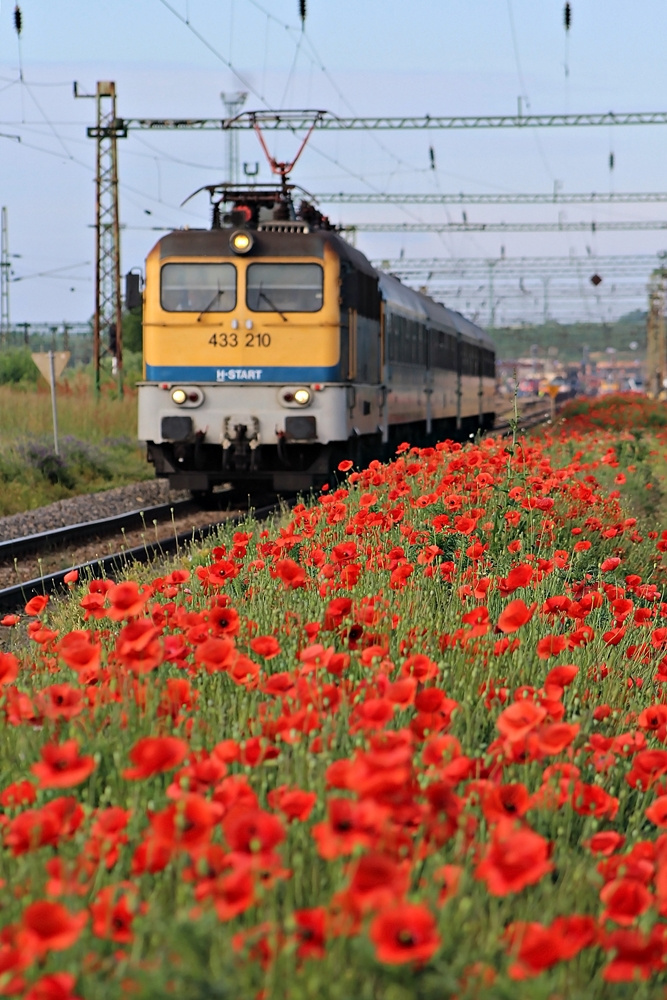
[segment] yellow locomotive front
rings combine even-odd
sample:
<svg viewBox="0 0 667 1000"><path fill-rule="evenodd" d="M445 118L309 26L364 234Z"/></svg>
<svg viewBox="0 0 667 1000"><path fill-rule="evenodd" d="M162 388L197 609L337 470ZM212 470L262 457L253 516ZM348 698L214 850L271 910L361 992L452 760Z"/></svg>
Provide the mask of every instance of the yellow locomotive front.
<svg viewBox="0 0 667 1000"><path fill-rule="evenodd" d="M220 481L250 487L264 481L270 488L303 488L326 481L331 443L348 438L340 400L340 259L333 240L302 222L282 220L258 225L172 232L161 239L147 257L144 299L144 379L139 388L139 437L147 442L149 458L155 465L157 474L169 477L173 486L204 492Z"/></svg>

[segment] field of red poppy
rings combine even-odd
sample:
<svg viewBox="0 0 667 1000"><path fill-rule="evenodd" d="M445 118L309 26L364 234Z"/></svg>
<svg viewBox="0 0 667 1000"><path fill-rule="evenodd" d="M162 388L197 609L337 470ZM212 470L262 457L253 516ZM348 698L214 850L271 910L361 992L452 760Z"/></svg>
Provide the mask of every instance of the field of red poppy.
<svg viewBox="0 0 667 1000"><path fill-rule="evenodd" d="M341 483L272 522L224 530L209 550L196 550L160 575L75 584L66 603L33 598L23 614L2 620L0 779L0 996L53 1000L178 997L190 1000L427 1000L489 998L560 1000L667 997L667 601L664 594L667 533L658 526L659 501L634 512L627 499L661 493L655 473L667 448L661 404L619 399L572 408L557 426L532 437L401 449L392 463L355 471L341 466Z"/></svg>

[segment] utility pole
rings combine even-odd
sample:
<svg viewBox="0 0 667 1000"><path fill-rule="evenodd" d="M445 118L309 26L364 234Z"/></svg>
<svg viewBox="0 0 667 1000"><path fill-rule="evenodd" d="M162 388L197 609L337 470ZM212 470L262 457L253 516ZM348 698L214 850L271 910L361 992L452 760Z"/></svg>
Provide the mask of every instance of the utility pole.
<svg viewBox="0 0 667 1000"><path fill-rule="evenodd" d="M489 327L492 328L495 326L495 313L494 290L494 268L498 262L492 259L488 261L489 273L489 287L488 291L489 301Z"/></svg>
<svg viewBox="0 0 667 1000"><path fill-rule="evenodd" d="M114 81L98 81L95 94L80 94L74 83L74 96L96 99L97 125L87 130L88 137L96 139L96 255L95 306L93 332L93 350L94 384L96 395L100 392L101 359L105 356L112 356L112 374L116 375L119 394L123 395L122 322L120 285L120 236L118 190L117 137L127 134L116 116L116 90Z"/></svg>
<svg viewBox="0 0 667 1000"><path fill-rule="evenodd" d="M652 274L649 286L649 308L647 322L646 390L648 395L654 398L660 398L664 391L664 381L667 376L667 349L665 327L665 306L667 287L667 272L663 269L656 269Z"/></svg>
<svg viewBox="0 0 667 1000"><path fill-rule="evenodd" d="M227 181L231 184L239 184L239 164L238 135L236 130L228 129L226 133L227 143ZM247 92L241 92L227 93L223 92L220 96L225 106L228 121L235 118L239 113L247 98Z"/></svg>
<svg viewBox="0 0 667 1000"><path fill-rule="evenodd" d="M4 205L1 210L0 272L0 339L4 344L9 336L10 328L10 302L9 291L10 269L10 260L8 240L8 228L7 209Z"/></svg>
<svg viewBox="0 0 667 1000"><path fill-rule="evenodd" d="M541 280L543 284L543 324L546 325L549 317L549 284L551 279L550 276L543 276Z"/></svg>

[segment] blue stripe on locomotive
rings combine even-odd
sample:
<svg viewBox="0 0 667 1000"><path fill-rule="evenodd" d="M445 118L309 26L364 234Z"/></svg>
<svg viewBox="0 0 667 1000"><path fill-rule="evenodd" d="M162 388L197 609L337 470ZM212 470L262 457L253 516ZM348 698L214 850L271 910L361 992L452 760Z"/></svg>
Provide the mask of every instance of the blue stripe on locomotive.
<svg viewBox="0 0 667 1000"><path fill-rule="evenodd" d="M232 367L214 366L167 366L146 364L146 380L158 382L202 382L220 384L242 383L247 384L260 382L265 383L278 383L327 382L340 381L340 366L321 367L237 366Z"/></svg>

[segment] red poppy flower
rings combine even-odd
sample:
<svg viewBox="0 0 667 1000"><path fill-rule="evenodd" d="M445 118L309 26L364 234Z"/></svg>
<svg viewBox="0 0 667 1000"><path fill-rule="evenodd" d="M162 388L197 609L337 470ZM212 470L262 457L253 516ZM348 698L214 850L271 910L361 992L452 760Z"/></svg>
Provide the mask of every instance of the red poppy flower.
<svg viewBox="0 0 667 1000"><path fill-rule="evenodd" d="M251 640L250 647L253 652L267 660L273 658L279 654L281 650L280 644L274 636L267 635L265 636L258 636Z"/></svg>
<svg viewBox="0 0 667 1000"><path fill-rule="evenodd" d="M440 944L440 940L433 915L424 905L404 903L375 917L370 926L369 935L375 946L378 960L387 964L402 964L411 962L424 963L434 955Z"/></svg>
<svg viewBox="0 0 667 1000"><path fill-rule="evenodd" d="M16 657L10 653L0 653L0 687L13 683L17 678L19 670L19 663Z"/></svg>
<svg viewBox="0 0 667 1000"><path fill-rule="evenodd" d="M92 772L95 768L95 762L92 756L80 757L78 745L76 740L70 739L61 744L49 743L42 747L41 752L42 762L31 765L31 771L39 780L39 788L62 788L71 787L81 784Z"/></svg>
<svg viewBox="0 0 667 1000"><path fill-rule="evenodd" d="M342 472L347 472L352 468L354 463L350 460L342 460L338 465L338 470Z"/></svg>
<svg viewBox="0 0 667 1000"><path fill-rule="evenodd" d="M129 758L135 767L126 769L122 773L123 777L129 780L140 780L172 769L182 763L188 751L188 744L183 740L176 737L146 737L139 740L129 752Z"/></svg>
<svg viewBox="0 0 667 1000"><path fill-rule="evenodd" d="M30 804L34 802L36 797L36 792L35 787L30 781L25 780L13 783L5 787L0 794L0 804L5 808L11 808L26 804Z"/></svg>
<svg viewBox="0 0 667 1000"><path fill-rule="evenodd" d="M556 687L563 689L571 683L578 673L579 669L576 665L566 664L552 668L548 673L544 682L545 688L552 687Z"/></svg>
<svg viewBox="0 0 667 1000"><path fill-rule="evenodd" d="M645 980L663 966L664 942L663 943L664 925L657 924L648 935L636 930L620 930L607 934L601 942L603 948L613 954L612 959L603 970L602 977L606 982L634 982L638 979Z"/></svg>
<svg viewBox="0 0 667 1000"><path fill-rule="evenodd" d="M515 922L508 927L504 936L516 958L516 962L508 969L510 978L520 980L535 976L557 964L562 958L560 943L550 928L536 922Z"/></svg>
<svg viewBox="0 0 667 1000"><path fill-rule="evenodd" d="M67 634L60 639L57 649L60 657L69 667L77 672L84 670L96 669L100 665L101 649L100 645L93 640L89 632L85 630L77 630Z"/></svg>
<svg viewBox="0 0 667 1000"><path fill-rule="evenodd" d="M147 602L151 596L151 588L146 588L140 591L139 586L135 581L124 581L109 588L107 596L110 603L110 607L107 613L108 617L115 621L121 621L141 614Z"/></svg>
<svg viewBox="0 0 667 1000"><path fill-rule="evenodd" d="M125 626L120 632L116 641L116 653L121 663L134 673L141 674L150 672L161 664L163 657L162 645L159 640L159 632L150 619L140 619Z"/></svg>
<svg viewBox="0 0 667 1000"><path fill-rule="evenodd" d="M519 589L527 586L531 579L534 571L532 567L528 562L512 568L505 579L499 578L496 582L497 587L502 597L505 597Z"/></svg>
<svg viewBox="0 0 667 1000"><path fill-rule="evenodd" d="M229 811L222 821L223 831L229 847L233 851L249 854L262 853L271 851L285 839L285 830L279 818L272 814L261 809L239 805Z"/></svg>
<svg viewBox="0 0 667 1000"><path fill-rule="evenodd" d="M287 589L295 589L306 586L307 581L307 577L304 569L291 559L283 559L276 562L273 574L279 578Z"/></svg>
<svg viewBox="0 0 667 1000"><path fill-rule="evenodd" d="M313 792L307 792L297 788L290 789L285 784L270 791L268 795L268 801L271 806L283 812L289 821L298 820L303 823L308 819L317 800L317 794Z"/></svg>
<svg viewBox="0 0 667 1000"><path fill-rule="evenodd" d="M232 639L212 637L199 644L196 649L195 656L196 663L204 666L208 674L226 671L238 653Z"/></svg>
<svg viewBox="0 0 667 1000"><path fill-rule="evenodd" d="M296 926L297 954L299 958L323 958L325 953L326 933L326 923L327 913L325 907L314 907L316 908L298 910L293 913Z"/></svg>
<svg viewBox="0 0 667 1000"><path fill-rule="evenodd" d="M211 888L211 894L213 898L216 912L220 921L228 921L244 912L255 902L255 888L253 874L246 868L242 868L227 875L217 878Z"/></svg>
<svg viewBox="0 0 667 1000"><path fill-rule="evenodd" d="M80 996L74 994L76 978L72 973L58 972L44 976L34 983L24 995L24 1000L83 1000Z"/></svg>
<svg viewBox="0 0 667 1000"><path fill-rule="evenodd" d="M541 659L547 659L553 656L557 656L568 647L568 639L566 635L553 634L544 637L538 640L536 647L537 656Z"/></svg>
<svg viewBox="0 0 667 1000"><path fill-rule="evenodd" d="M546 709L527 699L522 700L514 702L501 712L496 721L496 725L502 736L510 742L520 742L546 718L547 714Z"/></svg>
<svg viewBox="0 0 667 1000"><path fill-rule="evenodd" d="M61 719L72 719L79 715L84 707L84 692L81 688L66 684L55 684L41 690L35 699L36 706L41 715L52 720Z"/></svg>
<svg viewBox="0 0 667 1000"><path fill-rule="evenodd" d="M118 895L116 886L107 886L99 891L94 902L90 907L93 923L92 930L95 935L103 939L125 944L132 942L134 936L132 928L132 924L136 914L136 909L130 905L127 894Z"/></svg>
<svg viewBox="0 0 667 1000"><path fill-rule="evenodd" d="M17 938L26 955L40 960L48 951L59 951L70 947L77 941L89 915L85 912L74 914L61 904L47 901L38 901L28 906L22 916Z"/></svg>
<svg viewBox="0 0 667 1000"><path fill-rule="evenodd" d="M482 811L487 822L495 823L503 819L523 816L529 807L529 792L521 782L514 783L487 787L482 794L481 803Z"/></svg>
<svg viewBox="0 0 667 1000"><path fill-rule="evenodd" d="M321 857L327 860L351 855L358 846L368 847L375 842L386 819L386 812L371 801L356 803L348 799L337 798L327 800L328 820L314 824L311 831Z"/></svg>
<svg viewBox="0 0 667 1000"><path fill-rule="evenodd" d="M661 795L644 811L649 820L659 827L667 827L667 795Z"/></svg>
<svg viewBox="0 0 667 1000"><path fill-rule="evenodd" d="M598 818L607 817L613 820L619 808L619 800L605 791L602 787L577 781L573 789L571 799L573 809L579 814Z"/></svg>
<svg viewBox="0 0 667 1000"><path fill-rule="evenodd" d="M536 732L537 747L542 756L552 756L560 753L573 742L579 732L580 724L576 723L569 724L563 722L540 726Z"/></svg>
<svg viewBox="0 0 667 1000"><path fill-rule="evenodd" d="M583 845L588 847L592 853L602 855L608 857L624 846L626 838L621 834L615 831L603 831L594 835L587 841Z"/></svg>
<svg viewBox="0 0 667 1000"><path fill-rule="evenodd" d="M571 959L583 949L595 943L597 934L595 920L589 916L571 915L573 916L556 918L549 927L536 923L525 923L519 922L509 925L504 938L510 943L517 962L509 968L509 977L519 980L538 975L558 962Z"/></svg>
<svg viewBox="0 0 667 1000"><path fill-rule="evenodd" d="M519 598L508 603L499 617L497 624L497 628L504 633L511 633L516 631L525 624L533 617L537 604L533 603L530 607L526 605L524 601Z"/></svg>
<svg viewBox="0 0 667 1000"><path fill-rule="evenodd" d="M438 902L441 906L448 900L456 895L463 872L463 867L459 865L446 864L441 866L434 871L433 876L436 881L441 887L438 897Z"/></svg>
<svg viewBox="0 0 667 1000"><path fill-rule="evenodd" d="M486 849L483 859L476 869L475 877L486 882L488 891L494 896L501 896L520 891L527 886L537 882L555 866L549 861L550 843L530 829L515 829L510 821L501 821L493 830L491 840Z"/></svg>
<svg viewBox="0 0 667 1000"><path fill-rule="evenodd" d="M200 850L208 845L215 824L220 820L223 810L219 803L209 801L203 795L196 793L184 793L177 802L152 815L150 822L151 828L158 839L183 850Z"/></svg>
<svg viewBox="0 0 667 1000"><path fill-rule="evenodd" d="M406 866L383 854L374 851L362 856L351 868L351 878L349 887L345 893L345 897L352 910L365 913L371 910L378 910L395 903L404 896L408 889L410 876L409 870Z"/></svg>
<svg viewBox="0 0 667 1000"><path fill-rule="evenodd" d="M618 878L608 882L603 887L600 892L600 898L606 907L601 916L602 920L609 919L623 926L629 926L635 922L639 916L645 912L652 903L653 897L646 887L639 880L632 878Z"/></svg>
<svg viewBox="0 0 667 1000"><path fill-rule="evenodd" d="M37 595L29 600L25 606L25 612L28 616L37 617L42 613L49 601L49 597L45 595Z"/></svg>

